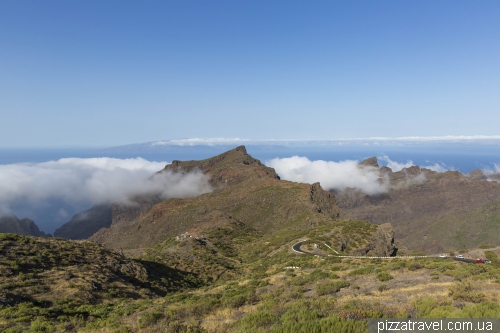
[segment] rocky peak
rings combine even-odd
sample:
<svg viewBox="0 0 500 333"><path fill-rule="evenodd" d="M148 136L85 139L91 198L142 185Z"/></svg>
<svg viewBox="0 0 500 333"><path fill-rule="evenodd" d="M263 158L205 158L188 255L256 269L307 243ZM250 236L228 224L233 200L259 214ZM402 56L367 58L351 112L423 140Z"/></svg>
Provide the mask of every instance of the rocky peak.
<svg viewBox="0 0 500 333"><path fill-rule="evenodd" d="M161 172L188 172L198 170L211 176L210 184L215 188L238 183L249 178L267 178L280 179L275 170L262 164L260 160L254 158L247 153L245 146L240 146L211 158L199 161L182 161L174 160L171 164L166 166Z"/></svg>
<svg viewBox="0 0 500 333"><path fill-rule="evenodd" d="M11 233L28 236L38 236L36 237L44 236L48 236L44 232L40 231L38 227L33 220L27 218L21 219L23 220L18 219L15 215L8 215L0 217L0 233Z"/></svg>
<svg viewBox="0 0 500 333"><path fill-rule="evenodd" d="M357 251L357 254L365 255L366 254L372 254L378 256L395 256L398 250L394 242L394 236L395 232L394 229L390 223L385 223L378 226L377 230L366 247L362 249Z"/></svg>
<svg viewBox="0 0 500 333"><path fill-rule="evenodd" d="M379 168L379 166L378 161L376 157L371 157L364 160L359 163L359 166L367 166L372 167Z"/></svg>
<svg viewBox="0 0 500 333"><path fill-rule="evenodd" d="M338 218L340 215L340 210L338 207L335 196L331 193L325 190L321 187L319 182L318 182L311 185L310 192L310 201L314 203L316 207L317 212L325 214L333 218Z"/></svg>

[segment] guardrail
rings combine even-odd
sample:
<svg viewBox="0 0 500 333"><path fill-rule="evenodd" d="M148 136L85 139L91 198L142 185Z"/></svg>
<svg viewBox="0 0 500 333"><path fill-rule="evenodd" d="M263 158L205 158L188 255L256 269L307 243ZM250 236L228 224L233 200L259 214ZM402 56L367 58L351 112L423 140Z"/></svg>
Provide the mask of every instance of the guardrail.
<svg viewBox="0 0 500 333"><path fill-rule="evenodd" d="M430 256L384 256L380 257L368 256L349 256L331 255L327 255L330 256L344 258L366 259L393 259L398 258L402 259L419 258L426 258Z"/></svg>

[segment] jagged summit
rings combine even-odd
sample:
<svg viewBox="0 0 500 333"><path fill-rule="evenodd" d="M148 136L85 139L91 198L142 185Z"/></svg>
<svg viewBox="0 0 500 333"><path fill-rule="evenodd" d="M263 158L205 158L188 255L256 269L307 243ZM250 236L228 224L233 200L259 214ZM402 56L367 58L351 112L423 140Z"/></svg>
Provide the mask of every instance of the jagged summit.
<svg viewBox="0 0 500 333"><path fill-rule="evenodd" d="M5 216L0 216L0 233L13 233L21 235L32 236L48 236L44 232L40 231L38 227L33 220L26 218L21 220L14 215L9 215Z"/></svg>
<svg viewBox="0 0 500 333"><path fill-rule="evenodd" d="M359 163L360 166L369 166L377 168L379 168L379 166L378 161L376 157L371 157L364 160Z"/></svg>
<svg viewBox="0 0 500 333"><path fill-rule="evenodd" d="M223 185L235 184L236 183L252 177L263 177L267 178L280 179L275 170L266 166L259 160L254 158L247 153L245 146L240 146L211 158L198 161L181 161L175 160L164 168L161 172L165 172L169 171L176 172L180 171L189 172L197 169L202 171L203 173L211 175L210 184L217 188Z"/></svg>

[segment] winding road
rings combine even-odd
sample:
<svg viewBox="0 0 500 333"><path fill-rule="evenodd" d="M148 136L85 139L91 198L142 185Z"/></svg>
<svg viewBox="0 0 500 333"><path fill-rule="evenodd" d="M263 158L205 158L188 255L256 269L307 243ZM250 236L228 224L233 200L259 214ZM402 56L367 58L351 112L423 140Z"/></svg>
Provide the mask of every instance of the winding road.
<svg viewBox="0 0 500 333"><path fill-rule="evenodd" d="M347 256L333 255L329 255L327 256L332 256L344 258L358 258L375 259L380 258L380 259L403 258L417 258L434 257L438 257L437 255L423 256L405 256L383 257L361 256ZM292 245L292 250L297 253L302 254L307 254L314 255L318 256L318 254L316 254L304 251L301 249L301 245L307 240L301 240ZM454 257L452 257L453 260L468 263L474 263L477 262L473 259L462 259ZM321 255L319 256L324 256L325 255ZM444 258L442 259L446 259L448 258Z"/></svg>
<svg viewBox="0 0 500 333"><path fill-rule="evenodd" d="M301 251L301 246L304 241L305 240L302 240L292 245L292 250L298 253L305 254L311 254L311 253L303 251L302 249Z"/></svg>

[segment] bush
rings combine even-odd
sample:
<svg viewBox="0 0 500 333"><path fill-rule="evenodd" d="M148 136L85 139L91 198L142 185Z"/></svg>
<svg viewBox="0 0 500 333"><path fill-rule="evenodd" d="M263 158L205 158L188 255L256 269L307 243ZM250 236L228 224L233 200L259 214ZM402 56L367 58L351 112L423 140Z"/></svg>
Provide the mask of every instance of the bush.
<svg viewBox="0 0 500 333"><path fill-rule="evenodd" d="M155 324L164 316L162 312L154 311L156 312L151 312L145 313L140 317L139 322L139 328L143 328L154 325Z"/></svg>
<svg viewBox="0 0 500 333"><path fill-rule="evenodd" d="M377 279L382 282L387 281L393 279L393 276L387 272L381 272L376 275L376 277Z"/></svg>
<svg viewBox="0 0 500 333"><path fill-rule="evenodd" d="M317 284L315 288L318 295L321 296L334 293L339 291L342 288L348 287L350 285L348 281L344 280L338 280L334 281L328 281L320 283Z"/></svg>
<svg viewBox="0 0 500 333"><path fill-rule="evenodd" d="M382 292L387 290L388 288L386 284L382 284L378 286L377 289L379 292Z"/></svg>
<svg viewBox="0 0 500 333"><path fill-rule="evenodd" d="M496 267L500 267L500 260L498 257L494 252L490 251L486 251L485 254L486 257L491 263L493 265Z"/></svg>
<svg viewBox="0 0 500 333"><path fill-rule="evenodd" d="M417 270L422 268L422 265L420 263L416 262L412 262L407 265L408 270L413 271Z"/></svg>
<svg viewBox="0 0 500 333"><path fill-rule="evenodd" d="M486 295L477 291L477 287L473 283L469 281L465 281L454 284L450 289L449 294L455 300L466 301L468 302L479 303L485 300Z"/></svg>
<svg viewBox="0 0 500 333"><path fill-rule="evenodd" d="M266 328L273 324L273 323L277 321L277 317L271 313L267 311L261 311L253 313L247 315L241 320L242 328L243 328L249 331L256 331L260 328Z"/></svg>
<svg viewBox="0 0 500 333"><path fill-rule="evenodd" d="M371 266L367 266L369 267L365 267L354 270L350 272L349 272L348 276L364 275L369 274L374 272L374 268Z"/></svg>

